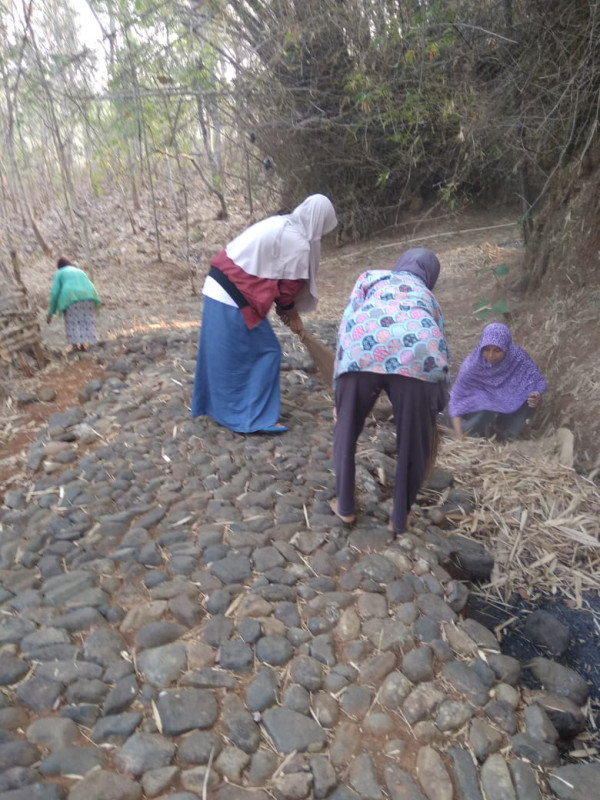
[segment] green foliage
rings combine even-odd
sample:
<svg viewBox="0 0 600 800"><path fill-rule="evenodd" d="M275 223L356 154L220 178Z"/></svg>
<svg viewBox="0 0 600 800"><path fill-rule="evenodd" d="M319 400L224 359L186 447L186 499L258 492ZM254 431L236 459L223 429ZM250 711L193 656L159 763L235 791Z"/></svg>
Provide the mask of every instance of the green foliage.
<svg viewBox="0 0 600 800"><path fill-rule="evenodd" d="M509 273L510 270L507 264L502 263L492 268L492 272L495 277L498 278L505 276Z"/></svg>
<svg viewBox="0 0 600 800"><path fill-rule="evenodd" d="M483 320L492 315L504 316L510 314L510 310L507 303L503 300L499 300L493 303L487 299L482 299L473 304L473 309L476 319ZM499 279L509 274L510 269L506 263L501 263L492 267L485 266L477 271L477 274L490 272L496 281L500 283Z"/></svg>
<svg viewBox="0 0 600 800"><path fill-rule="evenodd" d="M484 299L478 301L473 305L473 309L476 319L480 320L484 320L493 315L508 315L510 310L506 302L502 300L496 302L492 304L489 300Z"/></svg>

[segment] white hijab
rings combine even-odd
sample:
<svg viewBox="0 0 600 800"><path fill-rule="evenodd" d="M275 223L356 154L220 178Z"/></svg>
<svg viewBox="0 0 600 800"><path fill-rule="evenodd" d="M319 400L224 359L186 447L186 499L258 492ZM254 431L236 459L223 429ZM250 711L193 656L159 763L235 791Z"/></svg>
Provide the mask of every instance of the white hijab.
<svg viewBox="0 0 600 800"><path fill-rule="evenodd" d="M283 279L295 280L307 278L308 282L296 296L294 306L298 311L311 311L316 308L318 300L316 284L316 276L320 261L320 245L321 237L335 228L337 223L334 207L326 195L316 194L308 197L290 214L269 217L249 227L225 247L226 253L233 262L247 273L259 277L278 280Z"/></svg>

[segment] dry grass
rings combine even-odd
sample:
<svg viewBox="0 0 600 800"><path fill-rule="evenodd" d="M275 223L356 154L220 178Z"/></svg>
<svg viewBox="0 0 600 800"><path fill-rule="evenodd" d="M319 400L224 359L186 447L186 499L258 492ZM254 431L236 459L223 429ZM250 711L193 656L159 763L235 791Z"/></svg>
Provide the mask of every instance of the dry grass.
<svg viewBox="0 0 600 800"><path fill-rule="evenodd" d="M600 544L598 519L600 512L600 491L595 484L559 462L560 441L550 437L536 442L517 442L501 446L488 440L443 438L438 465L452 471L457 482L474 491L476 502L474 512L454 520L459 532L481 541L496 560L493 576L487 590L506 600L517 590L564 594L578 608L582 608L582 592L600 591Z"/></svg>

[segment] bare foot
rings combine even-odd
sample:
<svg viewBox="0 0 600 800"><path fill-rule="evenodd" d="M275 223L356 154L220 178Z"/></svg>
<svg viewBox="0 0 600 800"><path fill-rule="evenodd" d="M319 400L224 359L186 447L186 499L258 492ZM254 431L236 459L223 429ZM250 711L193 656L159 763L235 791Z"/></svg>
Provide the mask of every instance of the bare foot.
<svg viewBox="0 0 600 800"><path fill-rule="evenodd" d="M334 498L329 501L329 505L333 513L343 522L348 525L354 524L356 520L356 516L353 514L344 516L339 513L337 504L337 500L338 499Z"/></svg>

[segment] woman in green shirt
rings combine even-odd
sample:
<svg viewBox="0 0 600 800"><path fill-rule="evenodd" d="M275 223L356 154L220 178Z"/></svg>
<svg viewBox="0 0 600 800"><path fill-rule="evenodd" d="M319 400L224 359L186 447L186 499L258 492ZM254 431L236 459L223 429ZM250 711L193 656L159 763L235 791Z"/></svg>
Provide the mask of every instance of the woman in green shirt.
<svg viewBox="0 0 600 800"><path fill-rule="evenodd" d="M67 259L60 257L57 263L57 270L53 280L46 323L50 323L53 315L58 312L64 314L66 337L73 350L86 351L89 346L97 343L96 318L96 311L100 304L100 300L96 288L84 271L71 265Z"/></svg>

